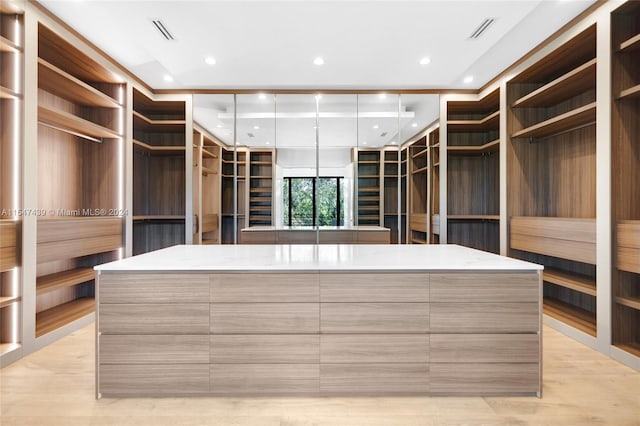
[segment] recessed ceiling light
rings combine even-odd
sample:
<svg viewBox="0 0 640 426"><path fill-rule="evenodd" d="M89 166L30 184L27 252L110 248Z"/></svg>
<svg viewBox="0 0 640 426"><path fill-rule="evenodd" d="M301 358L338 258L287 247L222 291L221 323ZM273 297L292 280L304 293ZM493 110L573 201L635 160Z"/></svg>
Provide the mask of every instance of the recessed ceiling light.
<svg viewBox="0 0 640 426"><path fill-rule="evenodd" d="M387 97L385 93L381 93L377 96L381 99L386 99L386 97Z"/></svg>
<svg viewBox="0 0 640 426"><path fill-rule="evenodd" d="M424 57L420 59L419 64L422 65L427 65L431 63L431 58L427 57Z"/></svg>
<svg viewBox="0 0 640 426"><path fill-rule="evenodd" d="M216 63L216 62L215 58L209 56L205 58L205 63L209 65L215 65Z"/></svg>
<svg viewBox="0 0 640 426"><path fill-rule="evenodd" d="M469 75L464 78L463 82L469 84L467 83L471 83L473 80L473 76Z"/></svg>
<svg viewBox="0 0 640 426"><path fill-rule="evenodd" d="M265 142L266 145L270 145L270 142L268 141Z"/></svg>
<svg viewBox="0 0 640 426"><path fill-rule="evenodd" d="M367 145L367 142L365 141L362 142L363 145Z"/></svg>
<svg viewBox="0 0 640 426"><path fill-rule="evenodd" d="M373 127L373 129L378 129L379 127L379 125L375 124Z"/></svg>
<svg viewBox="0 0 640 426"><path fill-rule="evenodd" d="M221 124L216 125L217 128L221 128L225 127Z"/></svg>
<svg viewBox="0 0 640 426"><path fill-rule="evenodd" d="M163 78L164 81L167 82L173 82L174 80L174 79L171 75L165 74Z"/></svg>
<svg viewBox="0 0 640 426"><path fill-rule="evenodd" d="M322 66L324 63L324 59L321 57L316 57L313 62L314 64L318 66Z"/></svg>
<svg viewBox="0 0 640 426"><path fill-rule="evenodd" d="M416 126L417 128L417 123L414 122L414 124L413 122L411 126L415 128Z"/></svg>
<svg viewBox="0 0 640 426"><path fill-rule="evenodd" d="M262 93L260 93L259 92L258 97L261 100L265 100L266 98L266 94Z"/></svg>
<svg viewBox="0 0 640 426"><path fill-rule="evenodd" d="M391 141L391 144L394 145L397 143L395 141Z"/></svg>
<svg viewBox="0 0 640 426"><path fill-rule="evenodd" d="M257 125L254 125L253 128L255 130L257 130L261 128Z"/></svg>

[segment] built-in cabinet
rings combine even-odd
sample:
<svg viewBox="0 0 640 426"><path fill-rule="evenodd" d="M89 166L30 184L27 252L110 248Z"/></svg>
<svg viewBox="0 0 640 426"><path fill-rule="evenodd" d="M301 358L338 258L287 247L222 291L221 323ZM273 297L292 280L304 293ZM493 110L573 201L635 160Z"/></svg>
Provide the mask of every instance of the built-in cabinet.
<svg viewBox="0 0 640 426"><path fill-rule="evenodd" d="M611 193L613 242L612 249L612 343L617 347L636 356L640 356L640 120L640 42L640 3L630 2L615 11L612 15L611 39L612 59L612 94L613 100L611 117L612 141L612 189Z"/></svg>
<svg viewBox="0 0 640 426"><path fill-rule="evenodd" d="M410 170L410 190L409 194L410 206L410 244L426 244L428 237L427 221L428 211L428 203L427 199L428 193L428 154L429 150L427 140L428 136L423 136L408 147L410 155L409 172Z"/></svg>
<svg viewBox="0 0 640 426"><path fill-rule="evenodd" d="M221 143L211 134L199 126L194 126L193 137L193 205L194 227L193 244L220 244L220 193Z"/></svg>
<svg viewBox="0 0 640 426"><path fill-rule="evenodd" d="M247 179L247 151L243 150L230 150L222 148L221 203L222 209L221 236L223 244L233 244L240 241L240 230L246 226L246 195L247 187L246 183Z"/></svg>
<svg viewBox="0 0 640 426"><path fill-rule="evenodd" d="M429 133L428 142L429 151L428 156L429 160L429 181L428 200L429 204L427 221L430 221L429 236L429 243L436 244L440 243L440 137L439 126Z"/></svg>
<svg viewBox="0 0 640 426"><path fill-rule="evenodd" d="M407 168L408 162L407 155L408 149L405 148L400 150L395 149L382 151L383 169L383 177L382 181L384 186L383 195L384 202L383 227L390 229L390 240L391 244L406 243L407 235Z"/></svg>
<svg viewBox="0 0 640 426"><path fill-rule="evenodd" d="M380 226L382 209L381 204L381 190L383 187L381 177L381 151L377 150L356 150L357 165L357 225L367 225Z"/></svg>
<svg viewBox="0 0 640 426"><path fill-rule="evenodd" d="M273 199L274 163L275 150L262 151L252 150L249 154L249 226L269 226L273 225L274 207Z"/></svg>

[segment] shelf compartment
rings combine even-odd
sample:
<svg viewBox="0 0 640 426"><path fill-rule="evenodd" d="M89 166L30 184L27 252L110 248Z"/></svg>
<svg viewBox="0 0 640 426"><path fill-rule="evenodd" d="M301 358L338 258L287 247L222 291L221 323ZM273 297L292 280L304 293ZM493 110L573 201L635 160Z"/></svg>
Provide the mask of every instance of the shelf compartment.
<svg viewBox="0 0 640 426"><path fill-rule="evenodd" d="M74 286L95 279L95 274L93 268L79 268L60 272L39 277L36 280L36 287L38 295L62 288Z"/></svg>
<svg viewBox="0 0 640 426"><path fill-rule="evenodd" d="M213 232L217 231L218 227L218 215L216 214L204 214L202 220L202 232L204 233L209 232Z"/></svg>
<svg viewBox="0 0 640 426"><path fill-rule="evenodd" d="M17 234L17 226L18 222L11 220L0 220L0 272L5 272L14 268L17 264L17 248L16 244Z"/></svg>
<svg viewBox="0 0 640 426"><path fill-rule="evenodd" d="M615 299L616 303L623 305L636 310L640 310L640 299L625 297L617 296Z"/></svg>
<svg viewBox="0 0 640 426"><path fill-rule="evenodd" d="M447 215L447 220L464 221L500 221L500 215L493 215L471 214L466 215Z"/></svg>
<svg viewBox="0 0 640 426"><path fill-rule="evenodd" d="M635 99L640 97L640 84L634 86L627 89L622 90L617 97L617 99Z"/></svg>
<svg viewBox="0 0 640 426"><path fill-rule="evenodd" d="M450 155L480 155L485 153L499 151L500 139L497 139L482 145L474 146L464 145L466 146L448 146L447 150Z"/></svg>
<svg viewBox="0 0 640 426"><path fill-rule="evenodd" d="M39 337L94 312L95 310L95 302L94 298L80 298L54 307L36 314L36 337Z"/></svg>
<svg viewBox="0 0 640 426"><path fill-rule="evenodd" d="M578 93L583 93L591 88L595 87L596 71L596 60L595 58L569 72L547 84L520 98L513 103L512 108L529 107L542 107L554 105L559 103L574 96Z"/></svg>
<svg viewBox="0 0 640 426"><path fill-rule="evenodd" d="M12 304L21 300L20 296L0 296L0 308L3 308L11 305Z"/></svg>
<svg viewBox="0 0 640 426"><path fill-rule="evenodd" d="M38 87L57 96L71 101L77 104L96 107L111 108L118 108L122 106L114 99L96 89L44 60L40 58L38 60Z"/></svg>
<svg viewBox="0 0 640 426"><path fill-rule="evenodd" d="M528 127L512 134L512 138L542 138L547 137L567 131L591 123L595 123L596 113L596 103L594 102L581 107Z"/></svg>
<svg viewBox="0 0 640 426"><path fill-rule="evenodd" d="M119 138L120 136L117 132L100 125L84 119L64 111L43 105L38 105L38 117L39 123L47 125L62 131L66 131L77 136L93 138Z"/></svg>
<svg viewBox="0 0 640 426"><path fill-rule="evenodd" d="M412 214L410 217L410 229L413 231L417 231L425 233L427 232L427 218L426 214Z"/></svg>
<svg viewBox="0 0 640 426"><path fill-rule="evenodd" d="M616 251L617 263L616 267L621 270L638 274L640 274L640 219L633 221L619 221L616 227L617 235L617 246Z"/></svg>
<svg viewBox="0 0 640 426"><path fill-rule="evenodd" d="M570 273L551 268L545 267L543 274L543 280L550 283L592 296L596 296L596 283L594 279L583 275Z"/></svg>
<svg viewBox="0 0 640 426"><path fill-rule="evenodd" d="M133 144L148 151L155 153L166 153L168 154L185 152L186 147L182 146L177 146L173 145L169 146L151 145L140 141L133 138Z"/></svg>
<svg viewBox="0 0 640 426"><path fill-rule="evenodd" d="M210 168L204 167L202 167L202 173L204 176L213 175L217 174L218 173L214 170Z"/></svg>
<svg viewBox="0 0 640 426"><path fill-rule="evenodd" d="M216 154L212 153L203 147L202 151L203 157L205 157L217 159L218 157Z"/></svg>
<svg viewBox="0 0 640 426"><path fill-rule="evenodd" d="M270 193L272 189L270 188L272 187L252 187L251 189L250 187L250 192L254 193L259 192L261 192Z"/></svg>
<svg viewBox="0 0 640 426"><path fill-rule="evenodd" d="M21 95L17 92L11 89L1 86L0 87L0 99L17 100L21 98Z"/></svg>
<svg viewBox="0 0 640 426"><path fill-rule="evenodd" d="M412 175L421 173L425 173L428 169L428 167L426 166L419 168L412 171Z"/></svg>
<svg viewBox="0 0 640 426"><path fill-rule="evenodd" d="M448 120L447 124L449 128L448 132L479 132L498 129L500 111L498 110L479 120Z"/></svg>
<svg viewBox="0 0 640 426"><path fill-rule="evenodd" d="M640 34L637 34L620 43L618 47L618 51L621 52L627 52L636 51L640 50Z"/></svg>
<svg viewBox="0 0 640 426"><path fill-rule="evenodd" d="M544 303L543 308L544 314L563 322L573 327L590 335L595 336L596 334L596 317L594 313L588 311L552 298L544 298Z"/></svg>
<svg viewBox="0 0 640 426"><path fill-rule="evenodd" d="M591 218L534 217L530 216L513 216L510 225L510 247L514 249L596 265L596 228L595 219Z"/></svg>
<svg viewBox="0 0 640 426"><path fill-rule="evenodd" d="M413 159L418 158L426 156L428 151L426 147L421 147L424 149L422 149L416 153L411 156ZM391 163L397 163L397 161L395 161Z"/></svg>
<svg viewBox="0 0 640 426"><path fill-rule="evenodd" d="M185 131L185 120L161 119L151 119L139 112L134 110L133 112L134 126L139 130L178 133Z"/></svg>
<svg viewBox="0 0 640 426"><path fill-rule="evenodd" d="M9 39L2 36L0 36L0 52L4 52L17 53L21 52L21 47Z"/></svg>

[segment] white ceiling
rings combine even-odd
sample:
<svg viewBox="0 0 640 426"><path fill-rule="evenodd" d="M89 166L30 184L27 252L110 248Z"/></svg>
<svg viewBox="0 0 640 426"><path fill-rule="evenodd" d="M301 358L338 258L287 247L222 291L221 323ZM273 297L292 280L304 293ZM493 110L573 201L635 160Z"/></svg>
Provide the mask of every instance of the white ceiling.
<svg viewBox="0 0 640 426"><path fill-rule="evenodd" d="M594 0L428 1L361 0L339 1L242 1L140 1L40 0L41 3L155 89L173 88L330 89L376 89L479 88L591 4ZM479 40L470 40L469 36L485 18L494 18L495 22ZM165 40L152 23L152 19L160 19L176 38L172 41ZM319 67L313 64L313 58L323 56L325 64ZM215 57L217 64L212 66L204 63L206 56ZM433 61L428 65L419 65L419 60L427 55ZM462 81L468 74L475 78L467 85ZM173 82L164 81L165 74L173 77Z"/></svg>

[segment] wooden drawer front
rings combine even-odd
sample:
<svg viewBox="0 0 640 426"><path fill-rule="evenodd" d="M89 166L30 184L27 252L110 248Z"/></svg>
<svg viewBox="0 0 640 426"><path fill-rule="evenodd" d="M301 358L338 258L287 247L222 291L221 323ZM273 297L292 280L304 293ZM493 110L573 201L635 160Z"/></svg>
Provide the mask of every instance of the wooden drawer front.
<svg viewBox="0 0 640 426"><path fill-rule="evenodd" d="M251 303L221 304L211 304L211 334L304 334L317 333L319 329L319 304L315 303Z"/></svg>
<svg viewBox="0 0 640 426"><path fill-rule="evenodd" d="M0 247L0 272L8 271L14 268L17 264L17 252L16 247Z"/></svg>
<svg viewBox="0 0 640 426"><path fill-rule="evenodd" d="M430 274L430 297L432 302L458 302L466 300L473 300L473 302L535 302L539 300L540 288L538 272L528 273L501 274L497 273L477 274L451 273L447 274Z"/></svg>
<svg viewBox="0 0 640 426"><path fill-rule="evenodd" d="M144 303L209 303L209 276L205 274L136 274L132 273L122 274L102 272L99 276L99 299L101 304L108 304L112 303L123 304L131 303L135 304Z"/></svg>
<svg viewBox="0 0 640 426"><path fill-rule="evenodd" d="M122 235L123 218L117 217L70 217L63 219L39 219L37 222L37 243L57 242L64 240L74 240L111 235Z"/></svg>
<svg viewBox="0 0 640 426"><path fill-rule="evenodd" d="M390 230L384 231L356 231L358 243L363 244L390 244Z"/></svg>
<svg viewBox="0 0 640 426"><path fill-rule="evenodd" d="M617 268L626 271L640 274L640 221L622 221L617 224L617 248L616 252L617 262Z"/></svg>
<svg viewBox="0 0 640 426"><path fill-rule="evenodd" d="M539 377L539 364L527 364L517 363L511 364L503 363L471 364L449 363L435 363L430 365L430 389L431 393L481 395L511 393L535 393L540 390Z"/></svg>
<svg viewBox="0 0 640 426"><path fill-rule="evenodd" d="M211 286L211 302L218 303L270 302L319 302L318 274L211 274L210 278Z"/></svg>
<svg viewBox="0 0 640 426"><path fill-rule="evenodd" d="M210 363L239 363L258 364L283 363L294 364L313 363L317 364L319 360L319 335L218 335L210 336Z"/></svg>
<svg viewBox="0 0 640 426"><path fill-rule="evenodd" d="M209 337L204 335L110 335L102 334L99 338L100 364L197 364L209 362Z"/></svg>
<svg viewBox="0 0 640 426"><path fill-rule="evenodd" d="M322 302L429 302L429 274L324 274L320 273L319 277L320 283L320 297Z"/></svg>
<svg viewBox="0 0 640 426"><path fill-rule="evenodd" d="M427 393L429 389L429 366L425 363L408 364L401 363L397 364L320 364L320 392L331 394L341 394L339 393L364 395L375 394L410 394Z"/></svg>
<svg viewBox="0 0 640 426"><path fill-rule="evenodd" d="M540 346L539 334L430 334L430 358L433 363L506 363L511 362L538 363Z"/></svg>
<svg viewBox="0 0 640 426"><path fill-rule="evenodd" d="M277 231L277 239L278 243L293 244L315 244L316 240L316 231Z"/></svg>
<svg viewBox="0 0 640 426"><path fill-rule="evenodd" d="M276 244L276 231L245 231L240 233L241 244Z"/></svg>
<svg viewBox="0 0 640 426"><path fill-rule="evenodd" d="M101 304L99 308L99 316L100 332L107 334L209 334L209 304L148 304L144 305L128 304Z"/></svg>
<svg viewBox="0 0 640 426"><path fill-rule="evenodd" d="M145 395L152 396L209 393L209 364L184 365L171 364L159 365L118 365L112 364L99 366L99 391L103 397L118 396L140 396Z"/></svg>
<svg viewBox="0 0 640 426"><path fill-rule="evenodd" d="M319 384L319 364L212 364L210 368L211 393L220 395L237 394L258 395L279 394L296 395L308 393L314 394L318 392Z"/></svg>
<svg viewBox="0 0 640 426"><path fill-rule="evenodd" d="M431 303L430 308L430 318L431 332L469 333L516 332L539 332L540 321L538 303L511 303L507 304L489 303Z"/></svg>
<svg viewBox="0 0 640 426"><path fill-rule="evenodd" d="M340 335L320 335L320 363L426 363L429 359L429 336L421 334L386 334L370 335L362 334Z"/></svg>
<svg viewBox="0 0 640 426"><path fill-rule="evenodd" d="M422 232L427 232L427 225L426 227L427 220L427 216L424 214L421 215L417 214L412 214L410 217L410 229Z"/></svg>
<svg viewBox="0 0 640 426"><path fill-rule="evenodd" d="M74 257L78 257L117 250L122 246L122 238L121 234L116 234L76 239L74 240L70 239L43 243L37 243L37 262L42 263L59 260L69 259Z"/></svg>
<svg viewBox="0 0 640 426"><path fill-rule="evenodd" d="M423 333L429 330L429 304L423 303L321 303L321 332L326 333Z"/></svg>
<svg viewBox="0 0 640 426"><path fill-rule="evenodd" d="M352 244L356 242L356 237L354 231L321 231L319 236L320 244Z"/></svg>

